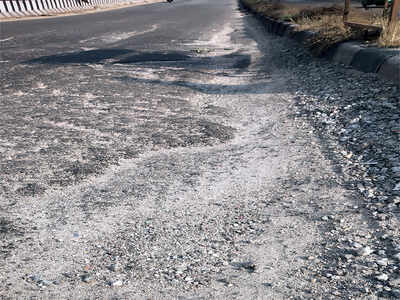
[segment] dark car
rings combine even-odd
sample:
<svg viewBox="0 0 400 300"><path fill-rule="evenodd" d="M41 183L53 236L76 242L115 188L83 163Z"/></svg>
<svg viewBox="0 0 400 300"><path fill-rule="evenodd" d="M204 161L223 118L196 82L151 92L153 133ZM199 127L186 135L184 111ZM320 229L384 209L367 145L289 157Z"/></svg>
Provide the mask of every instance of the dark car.
<svg viewBox="0 0 400 300"><path fill-rule="evenodd" d="M366 8L369 6L374 5L379 6L383 6L385 4L385 0L362 0L361 2L363 7ZM391 0L388 0L389 4L391 3Z"/></svg>

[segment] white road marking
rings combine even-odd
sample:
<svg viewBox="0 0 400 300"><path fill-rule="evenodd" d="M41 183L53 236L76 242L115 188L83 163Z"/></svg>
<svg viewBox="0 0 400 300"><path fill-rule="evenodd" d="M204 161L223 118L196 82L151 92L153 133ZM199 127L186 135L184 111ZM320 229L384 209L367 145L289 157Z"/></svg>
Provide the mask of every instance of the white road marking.
<svg viewBox="0 0 400 300"><path fill-rule="evenodd" d="M4 42L7 41L15 39L13 38L15 37L11 37L4 39L0 40L0 42Z"/></svg>
<svg viewBox="0 0 400 300"><path fill-rule="evenodd" d="M85 43L96 40L99 41L106 43L112 43L131 38L131 37L144 34L155 31L159 28L159 24L155 24L150 27L152 28L142 31L137 31L127 32L117 33L95 37L90 38L85 40L81 40L80 43Z"/></svg>
<svg viewBox="0 0 400 300"><path fill-rule="evenodd" d="M85 51L90 51L98 49L98 48L83 47L80 48Z"/></svg>

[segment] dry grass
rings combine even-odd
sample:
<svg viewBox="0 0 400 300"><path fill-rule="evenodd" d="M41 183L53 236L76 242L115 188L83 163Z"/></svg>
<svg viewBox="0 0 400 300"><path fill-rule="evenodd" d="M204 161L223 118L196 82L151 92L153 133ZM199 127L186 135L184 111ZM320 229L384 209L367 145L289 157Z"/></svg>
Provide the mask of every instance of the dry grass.
<svg viewBox="0 0 400 300"><path fill-rule="evenodd" d="M293 21L292 17L296 15L301 11L301 7L298 5L287 5L280 3L280 1L256 0L242 0L255 11L266 16L270 17L274 19L278 19L288 21Z"/></svg>
<svg viewBox="0 0 400 300"><path fill-rule="evenodd" d="M328 7L320 6L313 6L298 4L289 4L276 0L242 0L249 6L259 13L272 18L292 22L298 24L300 30L310 30L318 33L318 37L310 41L310 46L317 54L321 54L337 43L349 40L365 40L365 34L359 30L352 29L344 25L343 20L343 7L336 5ZM381 36L369 41L377 44L382 47L400 47L400 22L394 26L391 31L387 30L387 20L382 17L382 11L376 9L367 11L361 8L352 8L349 17L349 22L378 26L383 28Z"/></svg>
<svg viewBox="0 0 400 300"><path fill-rule="evenodd" d="M300 25L299 28L301 30L309 30L319 33L316 37L309 41L309 46L316 55L320 55L324 53L330 49L334 45L338 43L346 41L354 38L357 33L350 28L344 25L342 16L334 15L324 15L317 18L310 19L306 18L299 19L297 23Z"/></svg>
<svg viewBox="0 0 400 300"><path fill-rule="evenodd" d="M390 29L386 18L381 17L377 19L376 23L383 28L382 34L380 36L377 42L380 47L400 47L400 21L399 21L394 24L393 23Z"/></svg>

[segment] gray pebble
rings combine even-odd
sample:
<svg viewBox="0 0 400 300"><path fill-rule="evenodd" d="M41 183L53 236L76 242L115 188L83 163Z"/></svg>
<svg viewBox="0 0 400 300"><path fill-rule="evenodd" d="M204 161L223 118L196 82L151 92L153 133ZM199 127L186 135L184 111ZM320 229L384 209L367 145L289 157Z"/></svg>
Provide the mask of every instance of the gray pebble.
<svg viewBox="0 0 400 300"><path fill-rule="evenodd" d="M119 287L123 285L123 281L121 280L117 280L113 281L110 281L109 284L111 287Z"/></svg>
<svg viewBox="0 0 400 300"><path fill-rule="evenodd" d="M109 270L115 272L119 270L120 269L120 265L116 263L115 264L111 264L108 268Z"/></svg>
<svg viewBox="0 0 400 300"><path fill-rule="evenodd" d="M389 278L390 277L386 274L382 273L382 274L377 275L375 278L381 281L387 281Z"/></svg>
<svg viewBox="0 0 400 300"><path fill-rule="evenodd" d="M400 289L392 289L391 294L395 299L400 299Z"/></svg>
<svg viewBox="0 0 400 300"><path fill-rule="evenodd" d="M92 280L92 276L89 274L84 274L80 276L82 281L88 283Z"/></svg>
<svg viewBox="0 0 400 300"><path fill-rule="evenodd" d="M387 266L388 264L388 259L386 258L383 258L376 260L376 263L381 266Z"/></svg>
<svg viewBox="0 0 400 300"><path fill-rule="evenodd" d="M365 247L360 249L357 253L358 255L363 256L367 256L373 253L374 251L368 246Z"/></svg>
<svg viewBox="0 0 400 300"><path fill-rule="evenodd" d="M184 280L187 282L191 282L194 280L189 276L187 276L187 278L186 276Z"/></svg>
<svg viewBox="0 0 400 300"><path fill-rule="evenodd" d="M393 279L389 281L389 284L393 287L395 287L400 288L400 278L395 278L397 279Z"/></svg>

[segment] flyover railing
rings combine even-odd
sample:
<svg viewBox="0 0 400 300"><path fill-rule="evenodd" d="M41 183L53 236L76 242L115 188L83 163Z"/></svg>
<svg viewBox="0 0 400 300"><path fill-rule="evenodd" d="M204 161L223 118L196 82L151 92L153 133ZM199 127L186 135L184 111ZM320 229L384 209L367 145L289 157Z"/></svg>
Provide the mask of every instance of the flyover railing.
<svg viewBox="0 0 400 300"><path fill-rule="evenodd" d="M54 13L62 13L103 6L132 2L136 2L138 0L0 0L0 18L20 17L31 16L39 16L48 15Z"/></svg>

